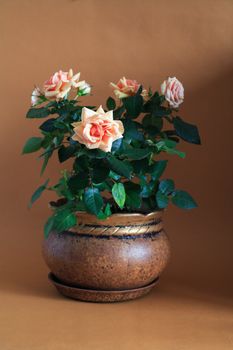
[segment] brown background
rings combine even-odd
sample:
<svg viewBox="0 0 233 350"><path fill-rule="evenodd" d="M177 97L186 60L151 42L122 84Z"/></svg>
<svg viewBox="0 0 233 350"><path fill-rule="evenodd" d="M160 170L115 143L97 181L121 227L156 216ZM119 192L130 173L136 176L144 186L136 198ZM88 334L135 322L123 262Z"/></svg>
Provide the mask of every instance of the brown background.
<svg viewBox="0 0 233 350"><path fill-rule="evenodd" d="M1 124L0 133L1 169L0 181L1 189L1 225L0 266L1 278L0 319L0 350L7 350L120 349L165 350L188 349L233 349L232 332L233 328L232 299L233 286L232 271L232 247L233 243L232 216L232 112L233 0L158 0L72 0L0 0L1 72ZM46 277L47 271L40 253L43 223L49 214L47 203L51 198L47 193L29 213L26 206L31 194L47 177L56 178L59 167L56 158L52 161L43 179L39 178L40 163L35 156L20 156L21 150L26 138L37 134L38 123L24 118L29 105L29 98L34 84L40 84L58 69L67 70L71 68L82 73L82 77L93 85L92 104L103 104L110 93L109 81L115 82L123 75L136 79L146 87L158 88L167 75L179 77L185 87L185 100L180 113L188 121L199 125L203 143L202 147L182 144L182 149L188 153L185 160L172 157L166 176L175 178L177 187L189 190L199 203L199 209L189 212L183 212L173 207L166 212L165 219L167 231L171 239L173 254L171 263L164 274L159 288L146 298L125 304L103 305L78 303L61 298L48 283Z"/></svg>

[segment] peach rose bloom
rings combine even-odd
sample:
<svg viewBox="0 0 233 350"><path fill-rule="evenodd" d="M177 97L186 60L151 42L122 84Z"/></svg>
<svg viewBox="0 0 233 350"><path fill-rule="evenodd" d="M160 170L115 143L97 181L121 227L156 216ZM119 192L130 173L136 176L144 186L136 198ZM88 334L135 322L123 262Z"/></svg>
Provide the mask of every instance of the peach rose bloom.
<svg viewBox="0 0 233 350"><path fill-rule="evenodd" d="M109 84L114 88L114 92L117 98L118 97L120 99L125 98L130 96L134 96L137 92L140 86L140 84L135 80L127 79L124 77L120 79L117 84L111 83Z"/></svg>
<svg viewBox="0 0 233 350"><path fill-rule="evenodd" d="M162 83L161 87L161 91L165 98L168 102L170 106L174 108L178 108L181 103L183 102L184 98L184 88L181 82L175 77L172 78L170 77Z"/></svg>
<svg viewBox="0 0 233 350"><path fill-rule="evenodd" d="M134 96L137 92L140 86L140 85L136 80L126 79L124 76L117 84L111 83L110 82L110 86L114 88L114 93L116 97L120 99L125 98L130 96ZM147 90L143 90L141 94L141 95L146 101L148 98L148 94Z"/></svg>
<svg viewBox="0 0 233 350"><path fill-rule="evenodd" d="M82 109L81 120L80 122L76 122L71 125L74 127L74 134L72 137L73 140L77 141L85 146L90 149L96 149L98 148L106 152L110 152L112 147L112 143L116 140L123 137L124 129L122 122L117 120L113 120L113 111L109 111L105 113L101 105L96 112L85 107Z"/></svg>
<svg viewBox="0 0 233 350"><path fill-rule="evenodd" d="M71 68L68 72L64 72L61 70L57 72L52 76L51 75L50 79L45 82L44 85L43 89L45 97L49 99L56 99L58 100L63 98L70 92L71 88L78 88L83 85L86 81L79 81L80 77L80 73L73 75L73 72Z"/></svg>

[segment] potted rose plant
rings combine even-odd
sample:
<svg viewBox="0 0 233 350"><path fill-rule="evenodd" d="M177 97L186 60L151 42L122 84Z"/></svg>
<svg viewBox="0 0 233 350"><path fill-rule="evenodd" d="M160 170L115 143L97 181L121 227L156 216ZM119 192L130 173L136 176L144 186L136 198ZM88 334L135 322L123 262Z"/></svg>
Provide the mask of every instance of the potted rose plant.
<svg viewBox="0 0 233 350"><path fill-rule="evenodd" d="M70 158L74 162L63 173L57 184L50 184L48 179L31 196L30 206L38 199L45 190L54 191L58 197L58 201L50 203L52 213L44 227L43 255L47 264L51 271L49 278L62 294L81 300L92 301L116 301L132 299L145 294L154 286L166 264L169 257L169 242L163 229L162 212L170 202L182 209L191 209L197 206L192 197L185 191L176 188L172 179L161 178L168 162L160 156L175 155L184 159L185 155L178 147L180 140L200 145L200 139L197 127L185 121L177 115L179 105L184 101L184 87L175 77L166 79L161 86L161 93L143 89L141 85L134 80L123 78L116 84L111 83L116 99L109 97L103 107L84 106L79 103L79 98L91 93L91 86L80 79L80 73L74 75L71 69L69 72L58 71L46 82L42 89L35 87L31 99L32 105L27 114L27 118L45 119L39 128L41 136L29 138L23 149L23 153L42 152L39 156L43 161L41 174L43 174L49 160L57 152L59 162L64 163Z"/></svg>

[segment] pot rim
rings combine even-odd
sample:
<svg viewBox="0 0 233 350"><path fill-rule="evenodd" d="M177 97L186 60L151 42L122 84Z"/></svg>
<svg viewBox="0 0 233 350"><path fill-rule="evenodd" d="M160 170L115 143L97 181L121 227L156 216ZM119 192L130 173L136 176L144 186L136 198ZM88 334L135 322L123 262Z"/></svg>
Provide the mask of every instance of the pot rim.
<svg viewBox="0 0 233 350"><path fill-rule="evenodd" d="M113 237L126 236L138 237L145 234L154 235L160 232L163 228L163 222L162 218L163 210L160 211L154 211L146 214L140 213L115 213L105 219L99 219L94 215L88 213L84 211L77 211L76 213L78 221L76 226L68 231L70 231L79 234L92 235L104 237L102 236L115 236Z"/></svg>
<svg viewBox="0 0 233 350"><path fill-rule="evenodd" d="M163 214L164 210L164 209L160 210L154 211L147 213L135 213L137 212L129 213L115 213L111 214L108 218L121 217L134 217L148 218L157 214ZM86 215L95 217L98 221L99 219L93 214L89 213L85 211L75 211L76 215ZM100 220L103 221L105 220Z"/></svg>

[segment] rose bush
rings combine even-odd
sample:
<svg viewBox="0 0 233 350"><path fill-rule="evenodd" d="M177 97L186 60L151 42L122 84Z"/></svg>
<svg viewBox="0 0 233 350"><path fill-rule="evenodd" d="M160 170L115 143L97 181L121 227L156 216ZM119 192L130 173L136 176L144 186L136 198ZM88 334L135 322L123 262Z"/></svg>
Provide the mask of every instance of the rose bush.
<svg viewBox="0 0 233 350"><path fill-rule="evenodd" d="M115 212L141 212L146 213L167 207L170 202L183 209L190 209L196 207L196 203L187 192L176 188L173 180L168 178L161 178L166 168L168 159L163 159L161 155L169 156L174 155L184 158L186 154L179 149L180 140L195 144L200 144L200 139L197 127L183 120L177 113L177 108L184 100L184 87L176 78L169 78L162 83L161 90L162 94L146 90L135 80L123 78L116 84L112 84L117 101L110 97L106 100L106 107L82 106L79 102L79 97L90 93L90 85L84 81L80 81L80 73L74 75L72 70L66 72L58 71L45 82L43 89L36 88L32 94L32 105L27 114L27 118L45 119L39 127L40 136L35 136L28 139L23 149L23 153L41 151L39 158L43 160L41 174L43 174L49 161L53 154L57 153L59 162L63 163L72 158L73 163L69 170L64 170L61 177L57 183L50 185L47 179L33 194L30 201L30 206L40 197L44 190L54 191L59 198L57 202L52 202L53 213L45 225L45 237L54 229L61 232L75 225L77 221L76 211L86 211L103 220ZM75 92L74 99L69 96L71 91Z"/></svg>

